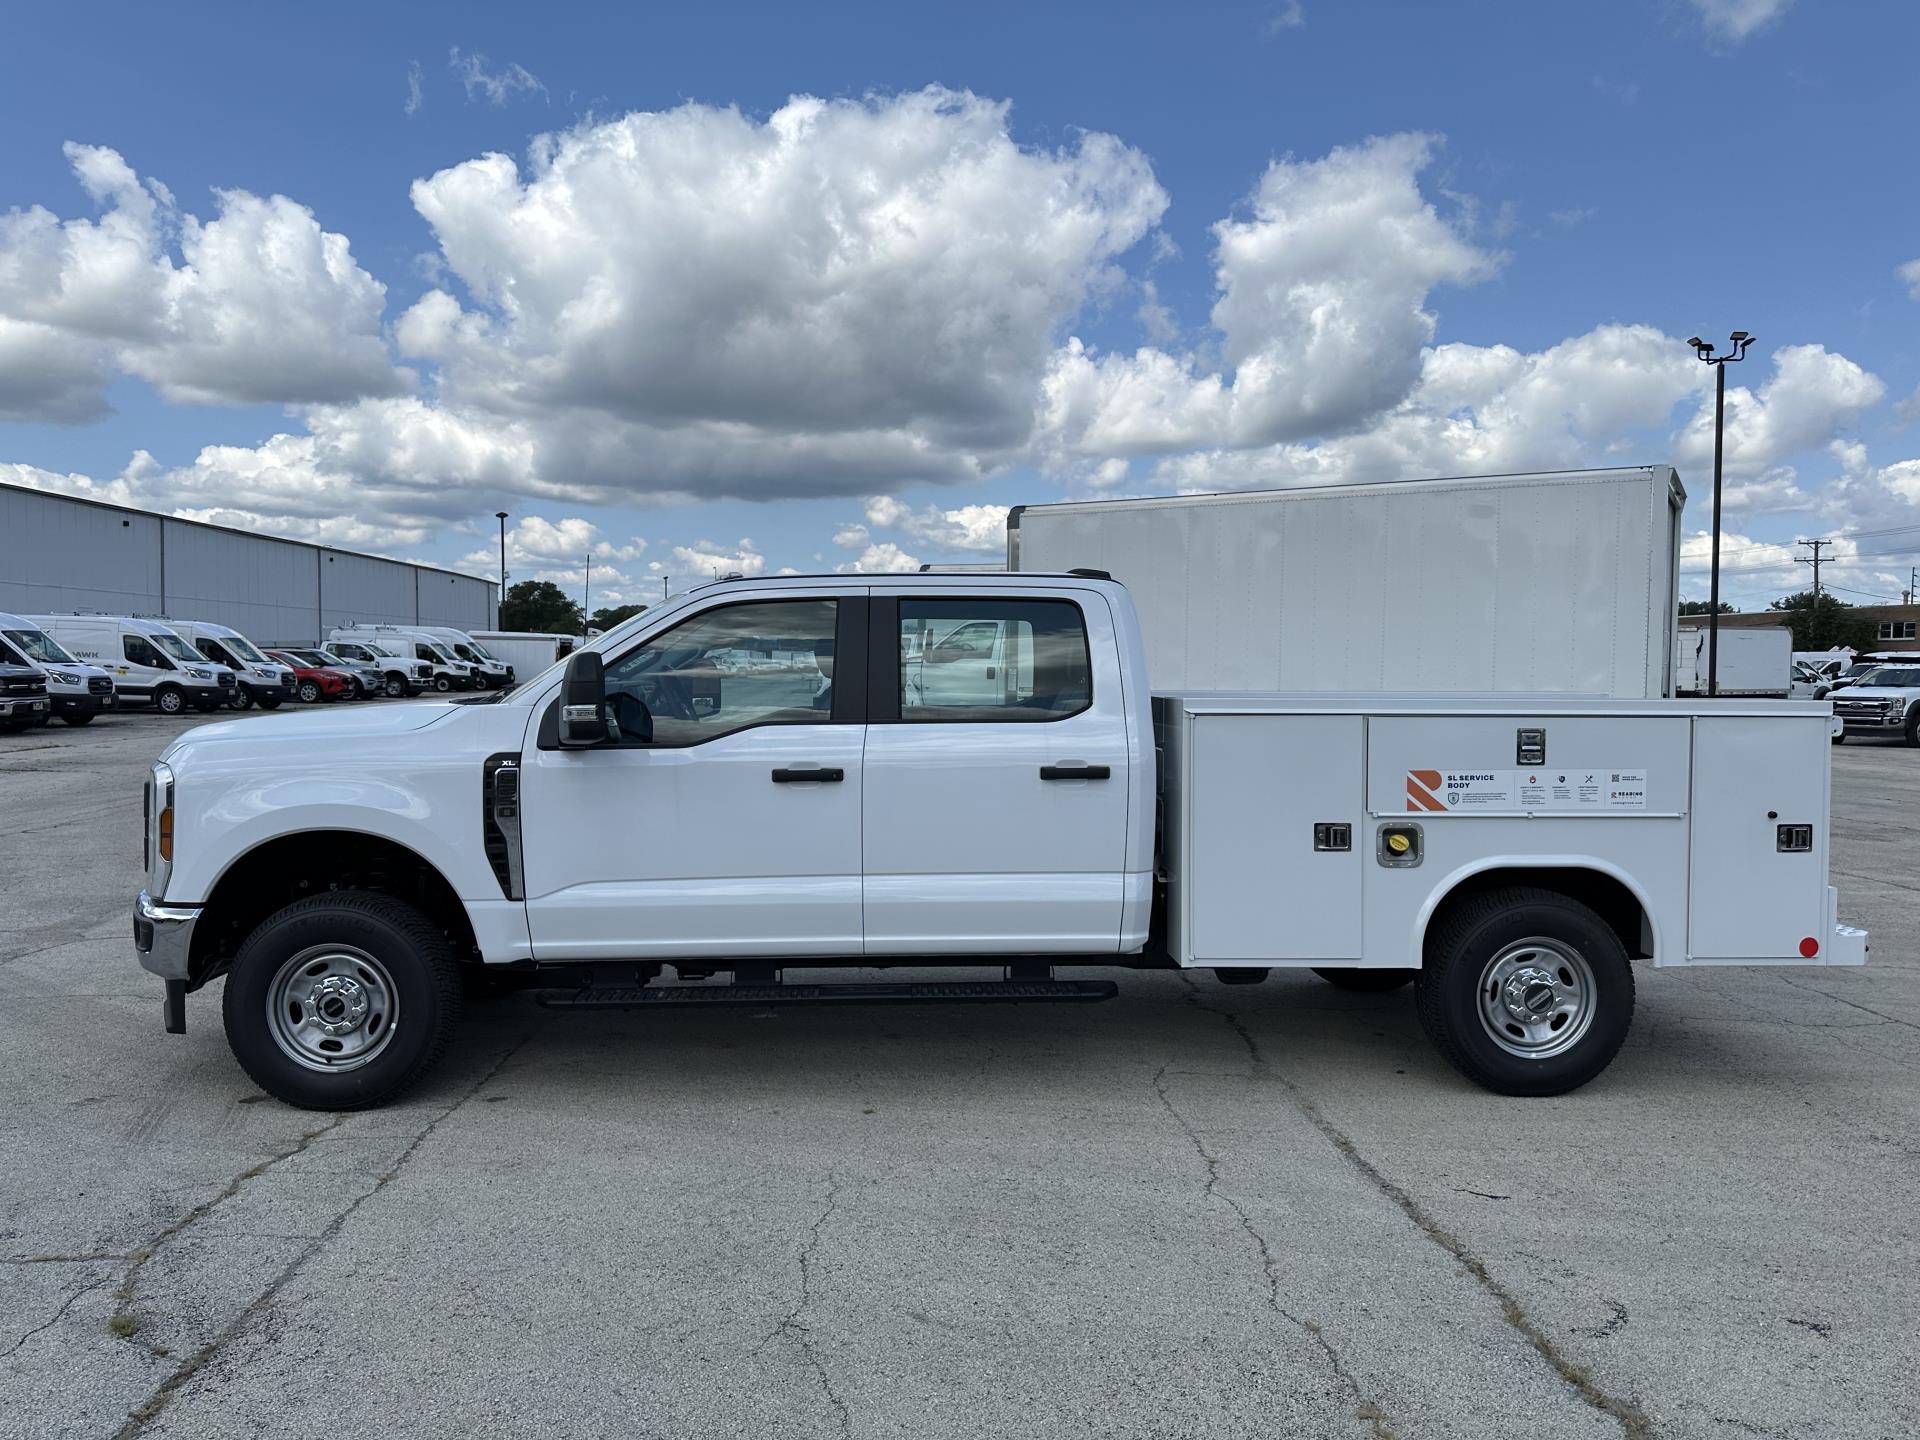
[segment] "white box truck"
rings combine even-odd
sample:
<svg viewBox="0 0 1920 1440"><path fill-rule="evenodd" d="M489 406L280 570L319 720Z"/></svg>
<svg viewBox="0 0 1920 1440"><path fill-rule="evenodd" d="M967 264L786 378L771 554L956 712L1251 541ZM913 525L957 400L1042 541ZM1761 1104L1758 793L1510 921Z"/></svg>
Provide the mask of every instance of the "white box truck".
<svg viewBox="0 0 1920 1440"><path fill-rule="evenodd" d="M505 662L512 668L517 680L536 675L567 655L582 639L578 636L537 632L474 631L471 638L482 643L490 654Z"/></svg>
<svg viewBox="0 0 1920 1440"><path fill-rule="evenodd" d="M146 784L146 876L133 916L139 962L165 980L165 1026L184 1029L186 993L221 976L228 1044L255 1082L294 1105L354 1109L397 1095L436 1063L472 976L552 986L558 1008L651 1010L660 1024L686 1006L1088 1000L1113 994L1111 978L1058 978L1064 967L1200 968L1231 984L1297 966L1353 991L1415 985L1420 1020L1444 1057L1477 1082L1510 1095L1561 1094L1600 1074L1621 1048L1635 1005L1636 966L1863 964L1867 935L1842 924L1829 876L1828 706L1771 700L1623 700L1563 696L1157 694L1127 590L1104 576L1017 574L777 577L706 585L589 640L564 663L483 704L430 700L375 712L203 726L167 747ZM915 676L914 636L923 657L951 638L998 656L992 688ZM817 984L805 971L852 966L935 968L935 977Z"/></svg>
<svg viewBox="0 0 1920 1440"><path fill-rule="evenodd" d="M1720 696L1787 697L1794 694L1794 667L1791 630L1784 626L1753 628L1721 626L1718 631L1716 687ZM1704 621L1678 627L1675 639L1672 693L1681 696L1707 695L1709 677L1709 632Z"/></svg>
<svg viewBox="0 0 1920 1440"><path fill-rule="evenodd" d="M1090 568L1110 573L1134 595L1157 690L1557 692L1641 699L1669 694L1683 487L1671 466L1641 468L1372 483L1266 491L1014 507L1008 519L1009 569L1042 572Z"/></svg>

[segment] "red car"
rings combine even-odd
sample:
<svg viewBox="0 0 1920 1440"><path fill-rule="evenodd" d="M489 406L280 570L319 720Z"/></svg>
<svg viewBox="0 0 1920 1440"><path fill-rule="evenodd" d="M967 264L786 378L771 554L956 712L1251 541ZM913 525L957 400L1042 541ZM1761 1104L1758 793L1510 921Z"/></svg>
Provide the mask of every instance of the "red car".
<svg viewBox="0 0 1920 1440"><path fill-rule="evenodd" d="M352 695L354 688L352 677L339 670L314 664L312 653L275 649L268 649L265 653L272 659L293 668L295 679L295 693L301 702L334 701Z"/></svg>

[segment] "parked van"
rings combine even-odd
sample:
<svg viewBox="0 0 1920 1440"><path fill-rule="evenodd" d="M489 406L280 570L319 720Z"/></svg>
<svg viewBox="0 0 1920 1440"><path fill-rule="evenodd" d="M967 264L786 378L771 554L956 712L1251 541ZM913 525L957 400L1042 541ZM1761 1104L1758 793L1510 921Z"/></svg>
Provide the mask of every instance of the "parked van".
<svg viewBox="0 0 1920 1440"><path fill-rule="evenodd" d="M116 698L112 678L103 668L80 663L44 631L21 616L0 612L0 662L35 665L45 677L51 715L57 715L66 723L77 726L89 723L99 711L114 709Z"/></svg>
<svg viewBox="0 0 1920 1440"><path fill-rule="evenodd" d="M317 648L340 664L380 673L384 693L390 698L403 698L417 694L432 684L432 666L426 661L401 656L392 645L350 641L333 641Z"/></svg>
<svg viewBox="0 0 1920 1440"><path fill-rule="evenodd" d="M190 706L207 712L230 703L238 689L236 673L228 666L208 661L181 636L157 619L88 613L23 616L58 641L61 647L84 663L100 666L111 674L121 703L151 703L164 714L180 714Z"/></svg>
<svg viewBox="0 0 1920 1440"><path fill-rule="evenodd" d="M392 648L402 656L427 662L430 668L432 686L439 691L474 688L482 683L474 665L455 656L440 637L428 628L380 624L340 627L330 631L329 642L370 643Z"/></svg>
<svg viewBox="0 0 1920 1440"><path fill-rule="evenodd" d="M481 642L466 632L449 627L420 627L424 633L435 638L458 659L473 665L481 684L490 689L503 688L514 684L514 667L506 660L494 654Z"/></svg>
<svg viewBox="0 0 1920 1440"><path fill-rule="evenodd" d="M241 711L258 704L261 708L271 710L294 698L294 676L291 668L271 659L237 630L213 622L169 620L169 626L195 647L209 661L228 666L235 671L238 684L232 707Z"/></svg>

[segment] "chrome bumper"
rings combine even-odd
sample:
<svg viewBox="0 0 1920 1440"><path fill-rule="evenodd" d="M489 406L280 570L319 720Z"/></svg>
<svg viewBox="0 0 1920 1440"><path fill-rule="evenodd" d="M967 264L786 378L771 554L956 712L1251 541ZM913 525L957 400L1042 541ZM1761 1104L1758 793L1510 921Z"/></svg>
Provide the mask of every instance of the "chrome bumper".
<svg viewBox="0 0 1920 1440"><path fill-rule="evenodd" d="M134 915L134 939L140 964L152 973L172 981L185 981L189 975L189 960L193 928L201 913L201 906L170 905L154 901L144 889L136 899Z"/></svg>

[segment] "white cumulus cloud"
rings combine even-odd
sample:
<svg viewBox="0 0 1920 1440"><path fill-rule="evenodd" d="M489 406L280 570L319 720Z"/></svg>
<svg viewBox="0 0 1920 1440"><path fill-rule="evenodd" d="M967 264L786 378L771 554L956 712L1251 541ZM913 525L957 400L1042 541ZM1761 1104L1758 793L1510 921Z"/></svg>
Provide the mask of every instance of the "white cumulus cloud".
<svg viewBox="0 0 1920 1440"><path fill-rule="evenodd" d="M1705 30L1714 40L1736 45L1779 19L1791 5L1792 0L1690 0Z"/></svg>

